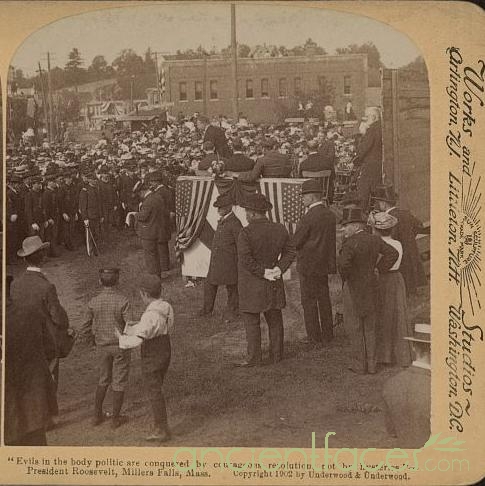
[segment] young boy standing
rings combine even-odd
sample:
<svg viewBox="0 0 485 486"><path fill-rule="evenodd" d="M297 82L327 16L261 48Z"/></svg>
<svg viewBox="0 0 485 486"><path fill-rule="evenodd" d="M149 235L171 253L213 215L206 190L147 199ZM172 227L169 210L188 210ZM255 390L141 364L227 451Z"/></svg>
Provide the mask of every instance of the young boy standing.
<svg viewBox="0 0 485 486"><path fill-rule="evenodd" d="M174 316L172 306L161 298L161 280L157 275L147 274L142 276L140 287L140 293L142 300L147 307L138 323L127 327L124 334L118 333L120 349L127 350L141 345L141 362L143 378L149 397L152 410L154 425L154 430L145 440L152 441L165 442L171 438L167 417L166 405L162 389L163 381L169 366L171 357L171 346L169 334L173 328Z"/></svg>
<svg viewBox="0 0 485 486"><path fill-rule="evenodd" d="M96 347L97 360L99 371L99 381L95 395L95 412L92 424L96 426L104 422L103 404L108 388L111 384L113 395L112 427L117 428L128 421L127 417L121 415L121 410L124 398L124 394L128 381L131 354L130 350L120 349L116 331L122 332L131 315L131 309L128 299L115 288L119 281L119 268L106 268L99 271L99 279L102 289L100 293L89 301L85 319L81 326L80 338L84 340L94 340Z"/></svg>

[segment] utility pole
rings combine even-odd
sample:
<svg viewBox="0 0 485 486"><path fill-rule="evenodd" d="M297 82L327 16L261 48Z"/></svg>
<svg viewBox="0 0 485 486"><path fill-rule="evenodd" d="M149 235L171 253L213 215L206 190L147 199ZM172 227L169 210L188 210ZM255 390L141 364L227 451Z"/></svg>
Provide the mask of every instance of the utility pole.
<svg viewBox="0 0 485 486"><path fill-rule="evenodd" d="M233 92L233 117L236 123L238 122L239 111L238 102L237 70L237 51L236 28L236 8L235 4L231 4L231 40L232 62L232 70Z"/></svg>
<svg viewBox="0 0 485 486"><path fill-rule="evenodd" d="M48 84L49 106L49 140L51 143L54 139L54 129L53 106L53 101L52 90L51 75L50 56L50 52L47 52L47 56L48 78Z"/></svg>
<svg viewBox="0 0 485 486"><path fill-rule="evenodd" d="M44 120L46 130L49 125L48 118L48 102L46 94L44 81L43 74L43 73L40 62L38 62L38 69L41 87L43 104Z"/></svg>

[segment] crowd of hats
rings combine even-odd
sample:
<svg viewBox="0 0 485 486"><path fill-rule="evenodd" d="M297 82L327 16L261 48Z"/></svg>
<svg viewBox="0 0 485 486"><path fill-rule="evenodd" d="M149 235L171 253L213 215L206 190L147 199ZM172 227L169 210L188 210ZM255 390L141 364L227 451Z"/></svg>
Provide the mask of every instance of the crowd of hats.
<svg viewBox="0 0 485 486"><path fill-rule="evenodd" d="M33 144L31 139L23 139L15 145L7 144L7 177L9 182L34 181L45 181L78 173L86 178L92 178L104 171L114 174L124 171L134 171L155 169L165 169L168 185L174 185L175 179L180 175L193 173L198 161L203 158L202 133L198 130L195 120L185 118L165 126L152 127L137 131L118 131L111 137L102 136L94 146L88 146L76 143L49 143L44 141L39 147ZM327 137L335 143L337 157L337 169L347 167L355 150L355 139L343 137L339 125L324 126L320 124L255 125L251 124L233 125L224 120L219 120L219 124L224 128L230 145L236 150L241 150L256 160L267 149L276 149L291 156L295 161L302 160L314 145L318 145Z"/></svg>

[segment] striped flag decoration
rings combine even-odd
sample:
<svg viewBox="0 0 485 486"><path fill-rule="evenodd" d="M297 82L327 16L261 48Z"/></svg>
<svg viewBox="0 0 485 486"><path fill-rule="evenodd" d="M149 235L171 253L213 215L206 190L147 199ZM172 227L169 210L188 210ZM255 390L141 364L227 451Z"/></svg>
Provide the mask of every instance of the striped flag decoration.
<svg viewBox="0 0 485 486"><path fill-rule="evenodd" d="M166 84L165 71L163 65L161 65L159 69L159 87L160 93L163 95L165 93L166 89Z"/></svg>
<svg viewBox="0 0 485 486"><path fill-rule="evenodd" d="M290 179L273 178L275 179L260 179L260 192L269 199L273 206L272 210L269 213L269 220L284 224L291 236L295 232L296 226L298 222L304 214L304 208L301 196L301 185L303 181L299 179L292 180Z"/></svg>
<svg viewBox="0 0 485 486"><path fill-rule="evenodd" d="M176 211L177 235L175 245L177 253L189 248L201 232L205 223L214 185L214 180L206 178L202 179L186 178L181 178L177 179L176 190Z"/></svg>

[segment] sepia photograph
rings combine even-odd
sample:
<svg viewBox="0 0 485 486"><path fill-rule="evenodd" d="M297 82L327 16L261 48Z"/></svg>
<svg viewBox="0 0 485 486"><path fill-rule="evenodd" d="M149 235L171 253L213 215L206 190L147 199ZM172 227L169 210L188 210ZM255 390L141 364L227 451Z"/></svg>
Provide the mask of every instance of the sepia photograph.
<svg viewBox="0 0 485 486"><path fill-rule="evenodd" d="M18 48L10 62L6 83L5 296L3 439L7 446L311 447L313 433L321 445L327 431L333 431L330 447L421 448L431 435L430 194L430 92L427 67L421 51L407 35L371 17L324 8L243 3L176 3L110 8L64 17L33 32Z"/></svg>

